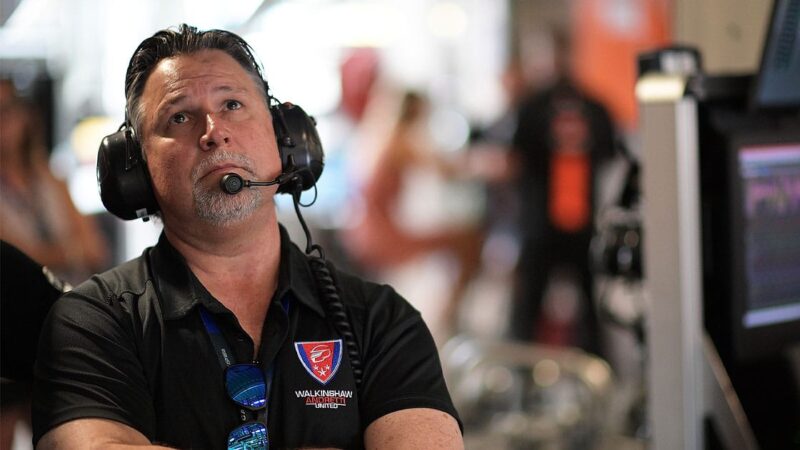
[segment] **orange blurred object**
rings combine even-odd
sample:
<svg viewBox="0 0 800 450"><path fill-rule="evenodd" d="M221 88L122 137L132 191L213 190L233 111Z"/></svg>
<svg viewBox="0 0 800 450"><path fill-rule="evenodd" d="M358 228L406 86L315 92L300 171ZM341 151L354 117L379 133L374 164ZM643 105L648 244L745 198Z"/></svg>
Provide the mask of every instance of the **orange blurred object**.
<svg viewBox="0 0 800 450"><path fill-rule="evenodd" d="M637 54L667 44L671 41L671 21L669 13L672 1L666 0L575 0L573 9L574 77L579 84L607 107L618 125L627 130L635 129L638 121L638 112L634 91L637 75Z"/></svg>

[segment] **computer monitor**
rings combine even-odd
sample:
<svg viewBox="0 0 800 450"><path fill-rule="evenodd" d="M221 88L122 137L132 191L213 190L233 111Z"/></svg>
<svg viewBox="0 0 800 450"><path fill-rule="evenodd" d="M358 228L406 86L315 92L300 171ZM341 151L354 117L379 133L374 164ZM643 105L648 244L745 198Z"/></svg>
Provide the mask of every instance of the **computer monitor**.
<svg viewBox="0 0 800 450"><path fill-rule="evenodd" d="M751 76L696 76L690 86L698 100L698 128L700 144L705 324L725 361L741 364L777 357L789 345L800 343L800 0L775 0L766 30L759 71Z"/></svg>
<svg viewBox="0 0 800 450"><path fill-rule="evenodd" d="M698 128L701 190L700 201L703 280L703 316L705 329L711 337L759 443L764 448L784 448L794 434L800 415L800 398L797 381L792 374L792 347L800 345L800 115L790 111L756 112L747 107L747 84L743 77L734 80L703 77L699 91L716 94L698 98Z"/></svg>
<svg viewBox="0 0 800 450"><path fill-rule="evenodd" d="M746 88L707 76L703 81L708 86L705 91L713 91L715 84L732 88L730 94L698 101L698 128L700 144L700 169L703 263L704 323L724 360L734 364L747 364L780 356L789 346L800 343L800 113L763 114L746 108Z"/></svg>
<svg viewBox="0 0 800 450"><path fill-rule="evenodd" d="M728 165L730 184L728 216L730 227L730 265L731 349L733 358L742 361L750 361L776 355L791 345L800 343L800 130L787 126L768 129L735 131L730 141Z"/></svg>

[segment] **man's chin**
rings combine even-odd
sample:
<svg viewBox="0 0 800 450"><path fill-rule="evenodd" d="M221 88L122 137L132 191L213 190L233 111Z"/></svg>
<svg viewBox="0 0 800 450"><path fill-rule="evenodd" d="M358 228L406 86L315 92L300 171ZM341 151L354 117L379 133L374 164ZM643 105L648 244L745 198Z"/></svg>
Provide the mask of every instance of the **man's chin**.
<svg viewBox="0 0 800 450"><path fill-rule="evenodd" d="M249 190L246 192L242 192L234 196L220 192L209 192L199 195L195 195L194 203L196 215L203 221L212 225L224 227L238 224L253 216L261 205L262 200L262 196L260 192L256 190Z"/></svg>

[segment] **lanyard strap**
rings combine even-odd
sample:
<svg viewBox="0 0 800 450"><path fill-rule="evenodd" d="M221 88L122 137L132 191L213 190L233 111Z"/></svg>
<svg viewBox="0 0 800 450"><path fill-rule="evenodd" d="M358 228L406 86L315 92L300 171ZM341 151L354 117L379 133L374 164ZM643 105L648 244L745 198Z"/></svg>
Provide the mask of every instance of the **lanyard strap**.
<svg viewBox="0 0 800 450"><path fill-rule="evenodd" d="M200 306L199 311L205 327L214 348L223 371L232 365L231 360L232 353L228 344L212 315L204 307ZM265 407L257 413L259 418L266 426L268 418L268 411L270 394L274 371L274 367L271 363L266 370L265 377ZM241 417L245 417L244 409Z"/></svg>
<svg viewBox="0 0 800 450"><path fill-rule="evenodd" d="M223 370L232 365L231 358L230 360L231 351L229 346L212 316L204 307L200 307L199 311L205 327L216 353L221 366Z"/></svg>

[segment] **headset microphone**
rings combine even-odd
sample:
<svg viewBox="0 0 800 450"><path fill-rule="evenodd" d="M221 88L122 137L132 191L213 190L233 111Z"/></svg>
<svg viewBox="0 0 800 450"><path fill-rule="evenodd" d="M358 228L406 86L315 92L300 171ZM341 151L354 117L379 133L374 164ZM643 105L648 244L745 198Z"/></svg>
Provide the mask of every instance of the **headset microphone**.
<svg viewBox="0 0 800 450"><path fill-rule="evenodd" d="M259 187L275 185L275 184L282 185L297 177L300 171L294 171L287 173L283 173L273 180L264 182L245 180L239 175L235 173L228 173L223 176L220 181L220 186L222 190L228 194L233 195L237 194L245 187Z"/></svg>

